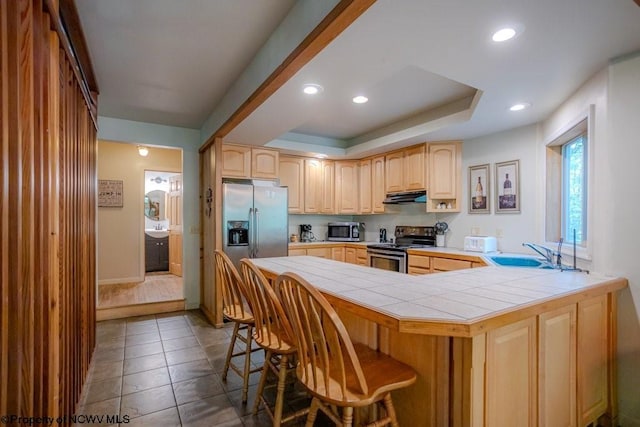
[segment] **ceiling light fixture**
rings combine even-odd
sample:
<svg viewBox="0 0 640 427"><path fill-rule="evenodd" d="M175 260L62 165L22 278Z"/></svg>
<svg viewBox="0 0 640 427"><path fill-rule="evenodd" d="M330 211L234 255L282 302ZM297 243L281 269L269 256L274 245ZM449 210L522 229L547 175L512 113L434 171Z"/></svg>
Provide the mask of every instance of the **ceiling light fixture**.
<svg viewBox="0 0 640 427"><path fill-rule="evenodd" d="M149 154L149 151L147 147L142 146L138 146L138 151L140 156L145 157Z"/></svg>
<svg viewBox="0 0 640 427"><path fill-rule="evenodd" d="M532 104L528 103L524 102L526 103L518 103L513 105L508 109L511 111L521 111L530 107L531 105Z"/></svg>
<svg viewBox="0 0 640 427"><path fill-rule="evenodd" d="M328 157L326 154L316 154L315 157L319 159L324 159Z"/></svg>
<svg viewBox="0 0 640 427"><path fill-rule="evenodd" d="M509 40L516 36L516 30L512 28L504 28L497 31L493 34L492 39L495 42L501 42Z"/></svg>
<svg viewBox="0 0 640 427"><path fill-rule="evenodd" d="M323 91L323 87L317 84L313 84L309 83L310 84L305 84L303 87L303 92L306 94L310 95L314 95L319 93Z"/></svg>
<svg viewBox="0 0 640 427"><path fill-rule="evenodd" d="M368 98L364 96L360 95L355 97L351 100L355 103L359 104L366 103L368 100Z"/></svg>

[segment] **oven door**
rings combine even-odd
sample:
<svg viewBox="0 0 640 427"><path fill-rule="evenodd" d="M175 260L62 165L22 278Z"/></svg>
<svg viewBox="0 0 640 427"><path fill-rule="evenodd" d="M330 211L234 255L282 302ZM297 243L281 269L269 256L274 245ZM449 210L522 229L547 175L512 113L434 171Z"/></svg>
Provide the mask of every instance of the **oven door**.
<svg viewBox="0 0 640 427"><path fill-rule="evenodd" d="M406 253L402 252L388 251L375 251L367 250L369 265L370 267L403 273L406 273Z"/></svg>

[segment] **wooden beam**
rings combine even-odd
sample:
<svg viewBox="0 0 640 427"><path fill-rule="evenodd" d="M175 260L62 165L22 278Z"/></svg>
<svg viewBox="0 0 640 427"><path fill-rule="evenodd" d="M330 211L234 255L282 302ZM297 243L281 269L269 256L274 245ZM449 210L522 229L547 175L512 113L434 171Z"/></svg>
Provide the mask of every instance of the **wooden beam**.
<svg viewBox="0 0 640 427"><path fill-rule="evenodd" d="M309 62L366 11L377 0L341 0L332 10L307 36L267 78L243 103L208 139L200 148L201 154L218 138L223 138L235 128Z"/></svg>

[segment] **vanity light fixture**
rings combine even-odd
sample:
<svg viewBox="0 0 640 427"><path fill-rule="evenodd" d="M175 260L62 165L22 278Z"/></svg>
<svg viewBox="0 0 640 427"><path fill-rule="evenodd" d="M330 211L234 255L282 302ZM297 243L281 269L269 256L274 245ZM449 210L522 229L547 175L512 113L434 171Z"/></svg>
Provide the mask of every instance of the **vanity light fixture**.
<svg viewBox="0 0 640 427"><path fill-rule="evenodd" d="M323 87L317 84L316 84L308 83L310 84L305 84L303 87L303 92L306 94L310 95L314 95L319 93L323 91Z"/></svg>
<svg viewBox="0 0 640 427"><path fill-rule="evenodd" d="M366 103L368 100L367 96L359 95L357 96L356 96L351 100L355 103L359 104Z"/></svg>
<svg viewBox="0 0 640 427"><path fill-rule="evenodd" d="M509 106L509 110L514 112L519 111L521 111L530 107L532 105L529 103L523 102L525 103L519 103L515 104L510 107Z"/></svg>
<svg viewBox="0 0 640 427"><path fill-rule="evenodd" d="M149 151L147 147L142 146L138 146L138 151L140 156L145 157L149 154Z"/></svg>

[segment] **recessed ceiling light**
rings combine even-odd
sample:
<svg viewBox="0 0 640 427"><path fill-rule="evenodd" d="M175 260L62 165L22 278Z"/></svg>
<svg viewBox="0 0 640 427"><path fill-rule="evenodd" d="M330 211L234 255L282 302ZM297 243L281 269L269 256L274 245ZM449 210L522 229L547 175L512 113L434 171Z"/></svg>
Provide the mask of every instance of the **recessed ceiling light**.
<svg viewBox="0 0 640 427"><path fill-rule="evenodd" d="M508 109L511 111L520 111L528 108L532 105L529 103L518 103L513 105Z"/></svg>
<svg viewBox="0 0 640 427"><path fill-rule="evenodd" d="M323 91L323 87L317 84L305 84L303 87L303 92L306 94L312 95L317 94Z"/></svg>
<svg viewBox="0 0 640 427"><path fill-rule="evenodd" d="M513 28L504 28L497 31L493 34L492 39L495 42L501 42L506 41L512 38L516 35L516 30Z"/></svg>
<svg viewBox="0 0 640 427"><path fill-rule="evenodd" d="M351 100L355 103L362 104L362 103L366 103L368 100L368 98L364 96L360 95L355 97Z"/></svg>
<svg viewBox="0 0 640 427"><path fill-rule="evenodd" d="M138 148L139 155L145 157L149 154L149 151L147 147L141 146L136 147Z"/></svg>

